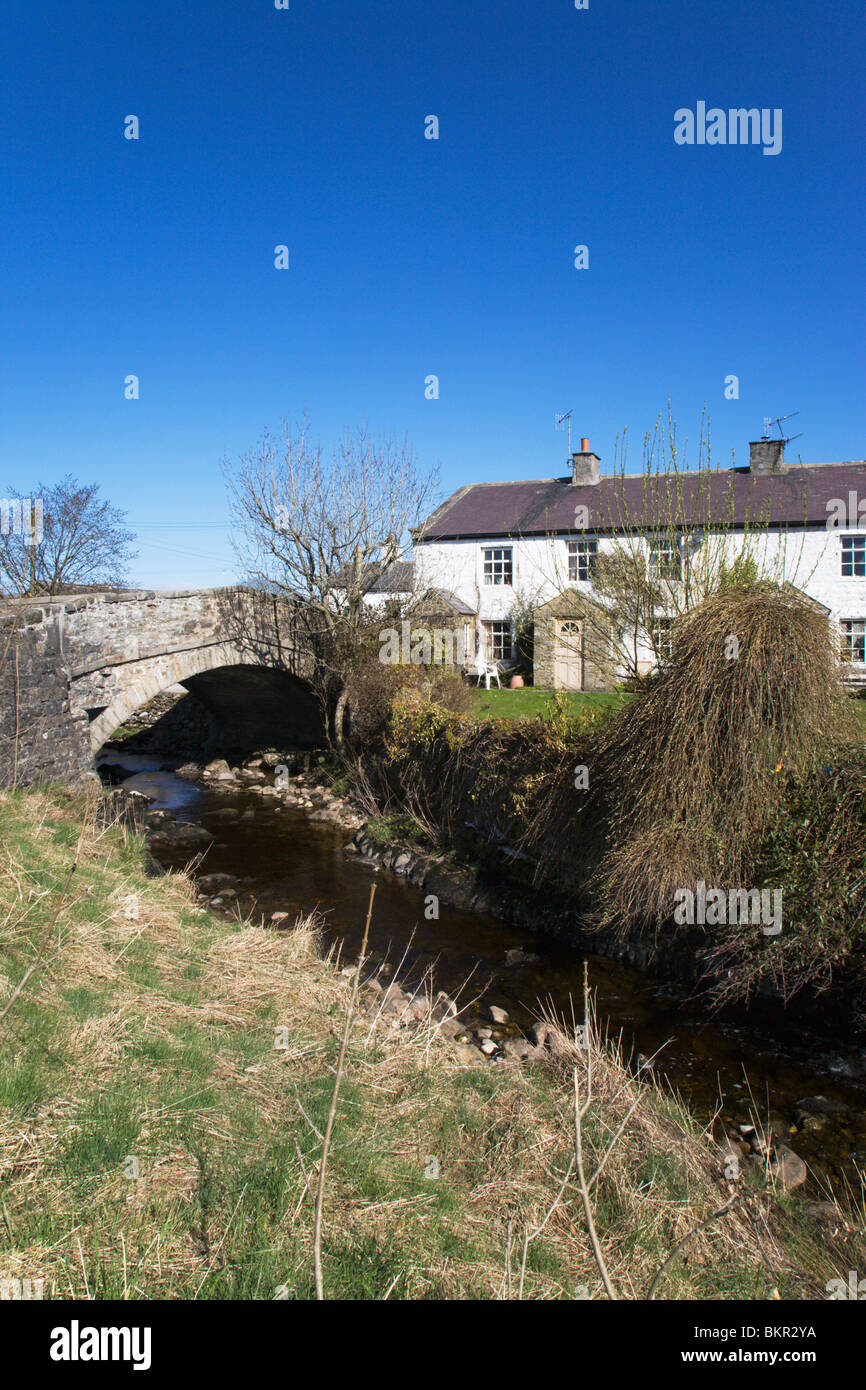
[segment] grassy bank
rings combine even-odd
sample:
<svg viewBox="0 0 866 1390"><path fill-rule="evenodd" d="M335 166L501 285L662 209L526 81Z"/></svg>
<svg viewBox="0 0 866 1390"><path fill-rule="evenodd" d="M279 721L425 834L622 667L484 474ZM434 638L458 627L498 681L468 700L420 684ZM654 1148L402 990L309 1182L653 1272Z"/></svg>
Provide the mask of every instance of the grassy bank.
<svg viewBox="0 0 866 1390"><path fill-rule="evenodd" d="M80 801L57 790L0 796L0 922L0 1278L43 1279L46 1298L311 1298L313 1190L351 982L317 954L313 923L281 934L215 918L196 906L185 877L145 878L142 842L119 827L95 829ZM392 1299L519 1297L533 1298L602 1297L602 1286L573 1172L563 1187L573 1153L573 1068L585 1095L586 1053L566 1047L545 1066L467 1065L427 1018L404 1028L373 1019L369 1002L353 1030L334 1134L325 1203L323 1258L326 1297ZM613 1051L594 1051L594 1099L583 1123L588 1177L620 1132L590 1197L604 1260L619 1297L644 1297L676 1242L688 1238L657 1280L657 1298L826 1297L825 1282L865 1263L862 1237L808 1214L802 1197L777 1191L760 1164L744 1163L740 1180L726 1182L719 1150L673 1097L631 1075ZM738 1199L725 1216L703 1223L734 1196Z"/></svg>

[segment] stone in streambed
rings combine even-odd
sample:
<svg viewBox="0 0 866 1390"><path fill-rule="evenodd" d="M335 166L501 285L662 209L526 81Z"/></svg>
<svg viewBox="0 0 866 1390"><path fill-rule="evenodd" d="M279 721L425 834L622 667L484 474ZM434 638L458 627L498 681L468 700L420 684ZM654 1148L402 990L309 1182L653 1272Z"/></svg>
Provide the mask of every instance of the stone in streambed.
<svg viewBox="0 0 866 1390"><path fill-rule="evenodd" d="M196 886L204 893L211 893L220 891L227 886L238 882L237 876L225 873L211 873L199 877L196 882Z"/></svg>
<svg viewBox="0 0 866 1390"><path fill-rule="evenodd" d="M155 844L165 844L172 847L184 848L207 844L214 840L214 835L202 826L187 822L172 822L161 826L152 832L150 839Z"/></svg>
<svg viewBox="0 0 866 1390"><path fill-rule="evenodd" d="M783 1144L777 1145L769 1166L771 1174L778 1178L785 1190L790 1190L801 1185L807 1180L808 1172L805 1162L792 1150Z"/></svg>
<svg viewBox="0 0 866 1390"><path fill-rule="evenodd" d="M539 962L540 958L537 954L527 952L520 948L510 948L505 953L505 965L509 967L513 967L518 965Z"/></svg>
<svg viewBox="0 0 866 1390"><path fill-rule="evenodd" d="M506 1057L522 1062L537 1060L544 1055L543 1048L538 1047L525 1038L507 1038L502 1044L502 1050Z"/></svg>

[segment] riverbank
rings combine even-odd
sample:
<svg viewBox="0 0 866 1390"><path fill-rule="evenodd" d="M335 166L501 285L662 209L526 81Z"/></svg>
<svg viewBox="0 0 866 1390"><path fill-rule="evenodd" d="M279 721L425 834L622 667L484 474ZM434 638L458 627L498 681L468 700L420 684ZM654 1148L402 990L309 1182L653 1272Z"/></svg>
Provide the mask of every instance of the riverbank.
<svg viewBox="0 0 866 1390"><path fill-rule="evenodd" d="M158 757L109 750L105 757L123 759L110 775L125 778L120 796L133 792L155 856L167 867L190 868L202 904L226 916L285 929L300 915L321 909L325 939L336 951L357 954L371 874L380 889L368 952L371 964L385 979L396 964L405 983L435 977L438 986L465 996L463 1045L476 1048L476 1060L519 1048L531 1065L536 1002L541 998L567 1016L582 988L582 961L588 959L602 1024L635 1056L657 1056L656 1069L706 1122L716 1113L725 1132L736 1137L756 1121L771 1122L812 1171L815 1185L828 1184L837 1195L859 1190L866 1138L863 1082L866 1058L861 1047L841 1045L839 1037L770 1001L711 1020L681 986L594 953L594 940L578 944L574 915L529 892L505 872L497 881L499 916L484 910L495 904L469 865L419 846L401 821L379 819L363 824L358 805L335 789L346 780L310 751L264 750L245 763L183 764L172 774ZM490 1007L507 1012L508 1025L491 1027ZM521 908L525 925L514 924Z"/></svg>
<svg viewBox="0 0 866 1390"><path fill-rule="evenodd" d="M0 797L0 832L10 860L2 885L2 996L4 1044L1 1055L3 1215L0 1277L43 1279L46 1297L306 1298L312 1293L311 1195L351 984L351 967L319 957L314 920L288 931L268 931L200 908L186 875L146 876L143 841L120 825L99 828L80 800L62 792L30 792ZM403 1000L375 983L363 991L363 1011L352 1033L326 1192L323 1255L327 1296L361 1298L603 1297L579 1200L570 1182L559 1192L573 1151L572 1070L586 1083L586 1053L555 1032L539 1065L466 1063L446 1034L451 1012L445 1001ZM666 1298L825 1298L827 1281L864 1265L864 1240L838 1211L786 1191L762 1160L720 1149L678 1103L648 1076L635 1075L613 1051L593 1046L594 1100L583 1127L591 1167L618 1136L592 1194L605 1265L620 1297L645 1297L676 1242L693 1233L658 1279L654 1296Z"/></svg>

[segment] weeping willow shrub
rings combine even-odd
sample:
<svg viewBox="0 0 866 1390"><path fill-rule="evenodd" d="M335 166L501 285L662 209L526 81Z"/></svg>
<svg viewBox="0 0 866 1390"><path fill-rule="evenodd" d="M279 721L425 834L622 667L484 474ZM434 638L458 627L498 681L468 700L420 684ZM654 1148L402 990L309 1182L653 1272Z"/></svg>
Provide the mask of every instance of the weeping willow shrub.
<svg viewBox="0 0 866 1390"><path fill-rule="evenodd" d="M646 693L606 726L594 764L608 800L608 847L594 879L606 926L618 931L670 917L676 888L695 888L698 879L723 888L748 886L759 866L761 846L778 812L790 774L808 783L851 737L826 613L793 588L758 582L723 587L679 622L675 630L671 658Z"/></svg>

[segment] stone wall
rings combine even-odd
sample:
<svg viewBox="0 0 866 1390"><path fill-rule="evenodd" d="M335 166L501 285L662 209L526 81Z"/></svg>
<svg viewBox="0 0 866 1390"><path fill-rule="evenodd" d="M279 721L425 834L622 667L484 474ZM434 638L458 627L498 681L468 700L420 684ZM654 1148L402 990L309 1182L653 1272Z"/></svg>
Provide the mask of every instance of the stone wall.
<svg viewBox="0 0 866 1390"><path fill-rule="evenodd" d="M21 608L15 615L0 617L0 787L58 781L77 784L94 779L87 715L70 707L69 671L63 659L60 626L57 613L37 607Z"/></svg>

